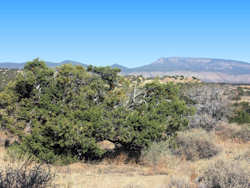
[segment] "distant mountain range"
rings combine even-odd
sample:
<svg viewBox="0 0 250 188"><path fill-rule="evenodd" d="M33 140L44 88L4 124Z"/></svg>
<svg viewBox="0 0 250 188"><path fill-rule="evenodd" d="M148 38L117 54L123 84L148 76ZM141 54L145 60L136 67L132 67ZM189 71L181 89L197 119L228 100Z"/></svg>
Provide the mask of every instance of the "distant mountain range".
<svg viewBox="0 0 250 188"><path fill-rule="evenodd" d="M132 68L128 68L124 66L117 64L111 65L111 67L115 67L121 69L123 75L142 75L146 77L151 77L169 75L175 75L194 76L206 82L213 82L236 83L245 83L250 84L250 63L239 61L222 59L202 58L195 58L173 57L168 58L161 58L154 62L150 64L143 66ZM19 69L23 68L25 63L0 63L0 68ZM67 60L59 63L46 62L48 66L53 67L59 66L63 64L67 64L70 63L74 65L79 65L88 66L79 62Z"/></svg>
<svg viewBox="0 0 250 188"><path fill-rule="evenodd" d="M123 74L127 74L142 75L146 77L151 77L169 75L182 75L187 77L194 76L206 82L234 83L245 83L250 84L250 63L239 61L222 59L202 58L193 58L173 57L168 58L161 58L156 61L152 63L147 65L134 68L126 68L121 67Z"/></svg>

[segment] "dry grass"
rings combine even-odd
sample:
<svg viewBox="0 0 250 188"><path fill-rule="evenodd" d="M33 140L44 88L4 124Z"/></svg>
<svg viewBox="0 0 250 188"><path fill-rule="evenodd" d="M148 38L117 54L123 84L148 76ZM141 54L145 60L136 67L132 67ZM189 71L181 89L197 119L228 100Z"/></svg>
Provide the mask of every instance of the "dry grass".
<svg viewBox="0 0 250 188"><path fill-rule="evenodd" d="M7 154L6 150L2 147L0 147L0 188L42 188L51 187L51 184L54 179L54 173L50 170L51 168L49 166L35 163L32 157L28 156L29 155L17 156L11 156Z"/></svg>
<svg viewBox="0 0 250 188"><path fill-rule="evenodd" d="M0 146L4 146L6 141L7 137L5 133L6 132L1 132L0 130Z"/></svg>
<svg viewBox="0 0 250 188"><path fill-rule="evenodd" d="M250 141L250 130L249 125L242 125L240 126L236 124L231 124L229 125L224 123L216 127L215 131L216 135L218 135L221 139L225 140L229 139L234 142L240 142L238 143L244 142L246 143Z"/></svg>
<svg viewBox="0 0 250 188"><path fill-rule="evenodd" d="M218 154L220 150L215 144L213 140L213 136L211 133L207 133L205 130L199 129L193 129L184 132L180 132L177 136L176 141L177 146L176 147L172 149L174 154L180 156L184 157L187 160L196 161L194 160L204 159L208 159Z"/></svg>
<svg viewBox="0 0 250 188"><path fill-rule="evenodd" d="M237 102L246 102L250 103L250 96L241 96L241 99Z"/></svg>
<svg viewBox="0 0 250 188"><path fill-rule="evenodd" d="M224 188L249 188L250 184L250 173L249 169L246 168L247 163L231 160L218 160L216 161L208 164L210 165L204 169L199 179L200 183L206 186L207 187L211 187L211 188L215 187Z"/></svg>
<svg viewBox="0 0 250 188"><path fill-rule="evenodd" d="M155 155L155 157L159 157L157 160L142 164L131 163L125 164L126 156L123 154L112 160L106 160L100 163L95 164L87 163L77 163L65 166L53 166L52 170L57 174L54 182L55 186L53 187L64 188L80 188L84 187L93 188L164 188L171 187L171 185L180 185L193 188L197 187L196 184L197 178L201 177L206 169L217 161L235 161L239 166L243 166L246 170L250 171L249 155L250 157L249 148L250 142L240 142L234 139L225 139L220 135L215 132L211 132L209 137L215 145L216 147L221 148L221 151L213 157L208 159L198 159L194 161L189 161L185 159L185 157L174 156L167 152L159 156ZM0 167L6 166L9 162L14 163L18 161L11 159L6 154L6 150L2 147L0 147Z"/></svg>
<svg viewBox="0 0 250 188"><path fill-rule="evenodd" d="M172 177L168 180L170 181L165 184L167 185L162 185L161 188L189 188L193 187L187 179L183 178Z"/></svg>

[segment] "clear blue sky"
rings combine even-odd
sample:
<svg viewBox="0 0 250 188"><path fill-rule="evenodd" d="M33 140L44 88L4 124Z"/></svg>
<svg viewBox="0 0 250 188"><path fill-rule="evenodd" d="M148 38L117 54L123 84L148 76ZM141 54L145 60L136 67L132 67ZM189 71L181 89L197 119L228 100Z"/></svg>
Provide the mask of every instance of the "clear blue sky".
<svg viewBox="0 0 250 188"><path fill-rule="evenodd" d="M149 1L145 0L117 0L113 1L105 0L100 1L74 0L69 0L65 1L61 0L0 0L0 62L12 61L17 62L23 62L38 57L44 60L57 62L67 59L79 61L89 64L102 65L109 65L116 63L132 67L150 63L161 57L177 56L192 57L202 57L223 58L241 60L250 62L250 0L217 0L201 1L187 0L183 1L175 0L153 0Z"/></svg>

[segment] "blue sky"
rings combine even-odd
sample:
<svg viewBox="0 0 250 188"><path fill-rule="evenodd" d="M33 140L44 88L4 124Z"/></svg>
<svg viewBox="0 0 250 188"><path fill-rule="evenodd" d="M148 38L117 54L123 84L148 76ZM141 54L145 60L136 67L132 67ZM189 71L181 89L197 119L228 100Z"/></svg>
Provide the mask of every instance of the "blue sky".
<svg viewBox="0 0 250 188"><path fill-rule="evenodd" d="M43 0L38 1L18 0L0 0L0 62L23 62L39 57L44 60L58 62L67 59L79 61L89 64L102 65L110 65L116 63L130 67L138 66L150 63L161 57L179 56L190 57L204 57L234 59L250 62L250 1L236 0L224 0L196 1L192 0L186 1L175 0L170 1L166 0L143 1L139 0L114 1L104 0L100 1L70 0L66 1L60 0Z"/></svg>

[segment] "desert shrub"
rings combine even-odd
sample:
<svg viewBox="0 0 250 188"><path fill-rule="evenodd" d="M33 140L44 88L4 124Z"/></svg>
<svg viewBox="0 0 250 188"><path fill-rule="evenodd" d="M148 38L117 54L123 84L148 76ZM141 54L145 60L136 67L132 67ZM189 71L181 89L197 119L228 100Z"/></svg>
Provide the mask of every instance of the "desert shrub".
<svg viewBox="0 0 250 188"><path fill-rule="evenodd" d="M219 151L219 150L212 141L213 140L211 135L205 131L200 129L195 129L197 130L193 130L184 132L180 132L177 136L175 140L176 144L174 148L173 145L171 149L173 154L180 156L185 157L186 160L194 160L205 159L210 158L216 155Z"/></svg>
<svg viewBox="0 0 250 188"><path fill-rule="evenodd" d="M178 93L178 87L173 84L162 84L157 81L143 85L137 84L138 78L133 82L118 75L120 69L113 69L109 67L97 67L89 66L86 70L83 66L64 65L51 70L43 61L37 59L26 64L23 71L17 77L4 91L0 93L0 110L1 114L0 123L6 129L12 132L19 137L18 147L25 152L29 152L42 161L53 163L60 161L62 163L69 163L78 160L92 160L101 159L106 152L98 146L99 142L106 140L120 146L132 156L139 156L142 150L150 146L152 142L158 142L175 135L176 132L188 126L188 121L187 116L191 115L191 111L184 101L179 98Z"/></svg>
<svg viewBox="0 0 250 188"><path fill-rule="evenodd" d="M229 96L224 96L228 89L227 87L214 84L190 84L182 86L182 96L185 100L190 106L195 106L196 112L194 116L190 117L189 126L191 128L200 128L204 129L208 131L214 129L219 121L226 121L231 114L232 110L230 106Z"/></svg>
<svg viewBox="0 0 250 188"><path fill-rule="evenodd" d="M234 132L232 135L233 138L235 139L235 138L240 140L244 142L249 142L250 140L250 127L248 126L242 126L239 130Z"/></svg>
<svg viewBox="0 0 250 188"><path fill-rule="evenodd" d="M244 96L250 96L250 88L245 88Z"/></svg>
<svg viewBox="0 0 250 188"><path fill-rule="evenodd" d="M150 145L150 147L142 151L141 160L141 161L143 164L147 164L152 166L156 166L161 159L164 158L166 157L164 156L171 154L170 149L171 141L163 141L161 142L154 142L154 143Z"/></svg>
<svg viewBox="0 0 250 188"><path fill-rule="evenodd" d="M3 170L0 170L0 188L43 188L47 187L52 184L51 183L54 177L49 168L45 168L40 165L36 165L32 167L29 167L25 165L18 168L9 167Z"/></svg>
<svg viewBox="0 0 250 188"><path fill-rule="evenodd" d="M237 87L237 92L239 96L243 96L244 94L244 89L241 87Z"/></svg>
<svg viewBox="0 0 250 188"><path fill-rule="evenodd" d="M216 129L216 134L222 138L223 139L229 139L237 141L245 142L249 142L250 140L250 127L247 125L237 126L239 125L230 124L232 125L219 125Z"/></svg>
<svg viewBox="0 0 250 188"><path fill-rule="evenodd" d="M244 161L244 160L248 162L249 164L250 162L250 147L247 151L242 154L241 154L234 158L236 160L240 161Z"/></svg>
<svg viewBox="0 0 250 188"><path fill-rule="evenodd" d="M236 111L236 115L231 119L231 122L236 122L240 124L249 123L250 123L250 114L245 111L238 111L237 113Z"/></svg>
<svg viewBox="0 0 250 188"><path fill-rule="evenodd" d="M200 178L205 187L212 188L249 188L250 186L250 178L249 173L246 169L241 167L238 162L233 162L219 160L212 164L202 172L202 176Z"/></svg>
<svg viewBox="0 0 250 188"><path fill-rule="evenodd" d="M236 102L240 100L241 100L242 96L244 96L244 91L242 87L238 87L233 89L230 91L234 94L232 95L231 95L230 99Z"/></svg>
<svg viewBox="0 0 250 188"><path fill-rule="evenodd" d="M188 181L188 180L182 178L172 177L171 177L170 181L167 185L163 185L159 188L191 188L191 186L189 182Z"/></svg>
<svg viewBox="0 0 250 188"><path fill-rule="evenodd" d="M143 186L142 185L134 184L131 183L131 184L126 185L122 188L143 188Z"/></svg>
<svg viewBox="0 0 250 188"><path fill-rule="evenodd" d="M241 124L250 123L250 106L248 102L240 102L242 103L237 103L233 106L235 107L234 113L230 119L230 122L235 122Z"/></svg>

